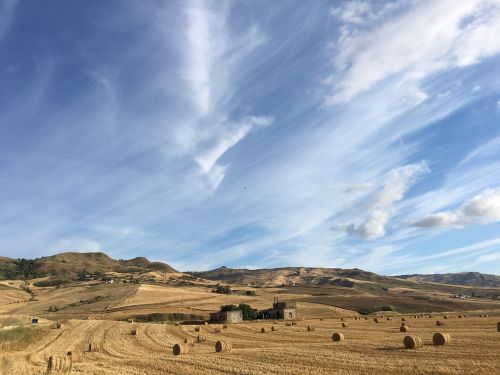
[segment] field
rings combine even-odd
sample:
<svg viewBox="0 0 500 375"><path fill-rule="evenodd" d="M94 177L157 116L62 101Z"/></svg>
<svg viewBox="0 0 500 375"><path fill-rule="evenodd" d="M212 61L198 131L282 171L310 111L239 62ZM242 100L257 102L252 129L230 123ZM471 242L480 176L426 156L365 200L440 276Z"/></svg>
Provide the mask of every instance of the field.
<svg viewBox="0 0 500 375"><path fill-rule="evenodd" d="M18 351L3 353L1 358L2 374L45 374L49 355L63 355L68 351L74 352L73 374L312 374L384 374L388 373L413 374L494 374L500 366L500 333L496 331L497 318L464 318L450 317L438 331L451 333L452 343L441 347L432 345L432 334L437 331L435 325L436 317L426 318L406 318L406 323L411 326L411 334L420 335L424 340L425 346L417 350L403 349L402 340L406 333L399 332L400 319L395 317L377 324L371 320L345 318L350 327L342 328L340 318L330 318L299 321L296 326L286 326L283 321L276 325L278 331L271 331L272 322L260 322L229 325L226 330L219 325L201 325L201 333L195 332L195 326L167 324L142 324L113 321L83 320L71 320L66 322L61 329L47 329L42 338ZM204 343L195 343L189 354L175 356L171 353L173 345L188 337L196 338L200 333L208 340ZM214 343L220 339L230 341L234 347L231 352L215 353ZM88 342L98 342L101 347L100 352L86 352ZM332 342L331 337L333 332L343 332L346 340L339 342ZM129 334L132 328L138 329L136 337ZM315 325L315 331L307 331L307 325ZM215 333L215 327L222 328L220 333ZM269 330L265 333L261 333L262 326Z"/></svg>
<svg viewBox="0 0 500 375"><path fill-rule="evenodd" d="M500 302L495 299L480 297L452 298L448 291L467 291L467 287L405 281L386 284L365 282L356 288L332 286L275 286L256 288L249 285L232 285L233 294L212 293L215 282L200 279L192 285L150 284L108 284L101 282L77 282L61 287L36 287L35 282L3 281L0 285L0 375L46 375L49 357L56 356L65 359L68 351L72 352L72 371L52 372L56 374L114 375L143 374L379 374L495 374L500 366L500 334L497 330L497 323L500 319ZM226 329L221 325L196 323L181 324L172 320L204 320L222 305L246 303L257 309L269 308L275 298L297 301L299 317L296 325L287 326L285 322L259 321L231 324ZM420 336L424 341L424 347L414 350L404 349L403 338L408 334ZM173 345L192 337L195 342L187 354L173 356ZM435 332L450 333L452 342L444 346L433 346L432 337ZM232 351L215 353L215 344L219 339L232 343ZM499 293L499 289L474 287L474 293L481 295ZM335 331L345 334L345 341L333 342L332 335ZM402 316L411 330L407 333L399 331ZM39 318L38 326L30 327L31 317ZM153 316L163 321L158 322L143 322ZM88 351L89 343L98 346L98 351ZM196 343L198 335L205 336L206 342ZM436 319L445 322L445 327L436 327ZM63 323L60 329L53 327L56 322ZM314 330L308 332L308 325L315 326ZM342 327L342 318L349 327ZM379 324L372 320L379 316ZM392 311L384 311L384 305ZM442 319L445 313L450 319Z"/></svg>

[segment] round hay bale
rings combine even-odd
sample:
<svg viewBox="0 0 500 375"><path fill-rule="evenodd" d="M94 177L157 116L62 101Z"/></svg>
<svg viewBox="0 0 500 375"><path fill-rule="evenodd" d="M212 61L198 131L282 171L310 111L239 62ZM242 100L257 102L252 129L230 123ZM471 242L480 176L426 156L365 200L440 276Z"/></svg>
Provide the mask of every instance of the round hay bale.
<svg viewBox="0 0 500 375"><path fill-rule="evenodd" d="M320 321L323 321L323 318L320 318Z"/></svg>
<svg viewBox="0 0 500 375"><path fill-rule="evenodd" d="M462 315L458 315L458 318L463 318L463 316Z"/></svg>
<svg viewBox="0 0 500 375"><path fill-rule="evenodd" d="M403 345L404 343L405 348L410 349L415 349L419 348L423 346L423 340L418 336L405 336L403 340Z"/></svg>
<svg viewBox="0 0 500 375"><path fill-rule="evenodd" d="M488 314L483 314L483 317L488 317Z"/></svg>
<svg viewBox="0 0 500 375"><path fill-rule="evenodd" d="M399 329L400 329L400 332L408 332L409 330L409 326L403 325L401 325Z"/></svg>
<svg viewBox="0 0 500 375"><path fill-rule="evenodd" d="M432 315L429 315L428 318L432 319Z"/></svg>
<svg viewBox="0 0 500 375"><path fill-rule="evenodd" d="M190 348L188 345L184 344L175 344L173 347L173 353L175 356L183 354L188 354L190 350Z"/></svg>
<svg viewBox="0 0 500 375"><path fill-rule="evenodd" d="M88 351L91 352L99 352L100 350L100 343L96 342L90 342L88 345Z"/></svg>
<svg viewBox="0 0 500 375"><path fill-rule="evenodd" d="M402 321L401 326L406 326L406 324L407 323L403 322Z"/></svg>
<svg viewBox="0 0 500 375"><path fill-rule="evenodd" d="M368 317L365 317L365 320L368 320Z"/></svg>
<svg viewBox="0 0 500 375"><path fill-rule="evenodd" d="M221 333L221 329L219 328L215 328L214 331L216 333Z"/></svg>
<svg viewBox="0 0 500 375"><path fill-rule="evenodd" d="M344 319L342 316L340 319L341 322L345 320Z"/></svg>
<svg viewBox="0 0 500 375"><path fill-rule="evenodd" d="M184 338L184 344L188 345L189 346L194 346L194 339L190 337L188 338Z"/></svg>
<svg viewBox="0 0 500 375"><path fill-rule="evenodd" d="M130 332L130 333L132 336L136 336L137 334L137 330L136 329L132 329Z"/></svg>
<svg viewBox="0 0 500 375"><path fill-rule="evenodd" d="M497 322L497 331L500 332L500 322Z"/></svg>
<svg viewBox="0 0 500 375"><path fill-rule="evenodd" d="M292 326L292 323L290 322L286 322L286 326Z"/></svg>
<svg viewBox="0 0 500 375"><path fill-rule="evenodd" d="M208 321L207 323L205 320L204 325L208 325Z"/></svg>
<svg viewBox="0 0 500 375"><path fill-rule="evenodd" d="M264 327L262 327L260 332L262 333L266 333L266 328Z"/></svg>
<svg viewBox="0 0 500 375"><path fill-rule="evenodd" d="M57 324L56 322L55 328L57 329L61 329L62 327L62 323L58 322Z"/></svg>
<svg viewBox="0 0 500 375"><path fill-rule="evenodd" d="M406 320L403 316L401 319L402 322L406 321Z"/></svg>
<svg viewBox="0 0 500 375"><path fill-rule="evenodd" d="M449 316L445 315L444 314L443 319L448 319L448 317Z"/></svg>
<svg viewBox="0 0 500 375"><path fill-rule="evenodd" d="M225 324L224 326L223 324L223 329L227 329L228 327L229 326Z"/></svg>
<svg viewBox="0 0 500 375"><path fill-rule="evenodd" d="M294 326L298 324L297 323L296 321L292 321L292 325Z"/></svg>
<svg viewBox="0 0 500 375"><path fill-rule="evenodd" d="M179 322L175 322L174 324L176 327L180 326L180 323Z"/></svg>
<svg viewBox="0 0 500 375"><path fill-rule="evenodd" d="M388 317L385 319L388 321L392 320Z"/></svg>
<svg viewBox="0 0 500 375"><path fill-rule="evenodd" d="M342 325L342 327L347 328L345 327L349 327L349 324L345 322L343 322Z"/></svg>
<svg viewBox="0 0 500 375"><path fill-rule="evenodd" d="M433 335L433 341L435 345L443 345L447 344L451 342L451 338L449 334L445 334L441 333L438 332Z"/></svg>
<svg viewBox="0 0 500 375"><path fill-rule="evenodd" d="M197 327L199 326L195 327L194 331L195 330L197 332L202 332L202 331L201 327Z"/></svg>
<svg viewBox="0 0 500 375"><path fill-rule="evenodd" d="M445 325L444 322L438 320L437 322L436 320L436 326L444 326Z"/></svg>
<svg viewBox="0 0 500 375"><path fill-rule="evenodd" d="M315 329L316 328L312 325L308 325L307 327L307 331L314 331Z"/></svg>
<svg viewBox="0 0 500 375"><path fill-rule="evenodd" d="M217 341L215 345L215 351L218 352L224 352L231 351L232 347L231 343L226 341Z"/></svg>
<svg viewBox="0 0 500 375"><path fill-rule="evenodd" d="M375 323L379 323L379 319L378 318L374 318L373 320Z"/></svg>
<svg viewBox="0 0 500 375"><path fill-rule="evenodd" d="M278 327L277 327L273 325L271 328L272 331L278 331Z"/></svg>
<svg viewBox="0 0 500 375"><path fill-rule="evenodd" d="M198 335L197 338L197 340L195 340L199 343L207 342L206 341L206 337L202 335Z"/></svg>
<svg viewBox="0 0 500 375"><path fill-rule="evenodd" d="M332 340L336 342L339 341L343 341L345 338L343 334L341 333L336 332L332 334Z"/></svg>

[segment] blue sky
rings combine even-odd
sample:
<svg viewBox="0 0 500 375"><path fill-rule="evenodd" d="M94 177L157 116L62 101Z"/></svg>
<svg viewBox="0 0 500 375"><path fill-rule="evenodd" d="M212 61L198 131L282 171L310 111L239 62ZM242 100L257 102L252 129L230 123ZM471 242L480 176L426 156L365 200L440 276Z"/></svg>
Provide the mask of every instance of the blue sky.
<svg viewBox="0 0 500 375"><path fill-rule="evenodd" d="M220 266L245 267L305 266L359 268L386 274L474 271L500 273L500 0L371 1L96 1L0 1L0 255L15 257L36 257L64 251L103 251L116 258L146 257L167 262L181 270L203 270Z"/></svg>

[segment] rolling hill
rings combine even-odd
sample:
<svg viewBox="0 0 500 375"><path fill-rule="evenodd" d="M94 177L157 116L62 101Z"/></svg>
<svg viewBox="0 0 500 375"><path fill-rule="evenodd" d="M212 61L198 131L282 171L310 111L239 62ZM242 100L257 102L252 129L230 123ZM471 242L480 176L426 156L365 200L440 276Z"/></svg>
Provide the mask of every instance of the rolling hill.
<svg viewBox="0 0 500 375"><path fill-rule="evenodd" d="M79 274L86 273L98 273L115 272L124 273L137 272L141 273L154 271L169 273L177 271L167 264L159 262L152 262L143 257L138 257L128 260L116 260L101 252L80 253L74 252L66 252L50 256L38 258L32 260L20 259L19 260L3 257L0 258L0 279L9 279L24 278L29 279L43 277L54 277L65 280L75 280Z"/></svg>
<svg viewBox="0 0 500 375"><path fill-rule="evenodd" d="M438 283L452 284L457 285L464 285L478 287L500 287L500 276L496 275L484 274L476 272L462 272L460 273L434 274L418 274L395 276L398 278L410 280L414 280Z"/></svg>

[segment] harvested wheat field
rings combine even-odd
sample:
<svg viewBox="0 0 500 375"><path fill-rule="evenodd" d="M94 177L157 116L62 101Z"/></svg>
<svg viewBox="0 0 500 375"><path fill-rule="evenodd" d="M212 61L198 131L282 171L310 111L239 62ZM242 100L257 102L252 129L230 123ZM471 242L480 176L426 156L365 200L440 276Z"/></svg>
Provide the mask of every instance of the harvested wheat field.
<svg viewBox="0 0 500 375"><path fill-rule="evenodd" d="M497 318L483 318L451 319L445 328L441 328L441 332L449 334L453 339L447 346L435 346L432 340L437 328L433 321L413 319L412 334L421 337L424 343L423 347L415 350L404 349L403 340L405 334L400 332L398 323L386 322L375 324L371 321L362 320L351 323L348 330L344 331L345 340L337 342L332 341L332 332L338 332L339 320L326 318L322 320L306 320L302 326L286 326L281 320L278 324L281 328L266 335L261 334L262 322L232 325L230 330L215 334L213 330L205 330L206 342L198 343L195 326L167 324L137 324L137 336L130 335L130 325L126 322L86 320L70 320L59 330L47 329L42 325L36 329L42 331L42 335L25 347L3 351L1 358L1 374L45 374L50 356L65 356L69 350L74 358L71 373L76 374L229 374L289 374L291 369L298 374L356 374L360 373L379 374L494 374L500 366L500 337L496 329ZM175 344L183 345L186 339L194 339L195 343L188 352L175 356L172 350ZM215 345L218 340L228 341L232 346L232 351L216 353ZM89 343L93 343L101 349L92 353L88 351ZM316 330L308 332L303 328L313 323Z"/></svg>

